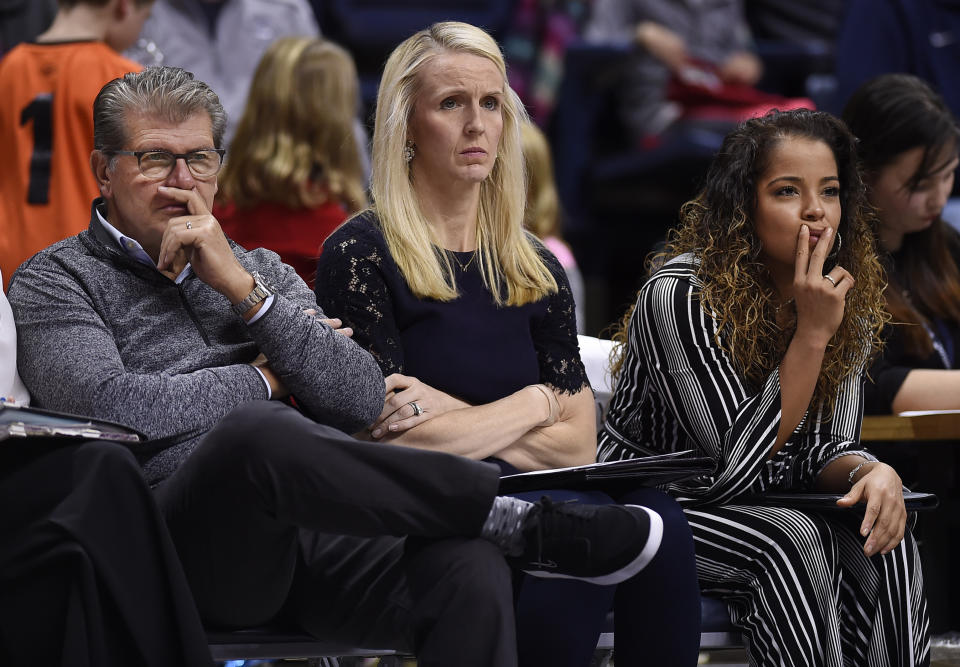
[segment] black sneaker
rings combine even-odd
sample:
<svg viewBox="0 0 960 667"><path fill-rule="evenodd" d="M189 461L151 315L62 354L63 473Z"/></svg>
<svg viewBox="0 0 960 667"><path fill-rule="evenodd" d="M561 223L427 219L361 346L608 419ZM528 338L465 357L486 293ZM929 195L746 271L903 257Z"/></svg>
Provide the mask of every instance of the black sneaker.
<svg viewBox="0 0 960 667"><path fill-rule="evenodd" d="M534 576L548 578L572 578L600 585L611 585L624 581L643 569L653 559L659 548L663 531L662 518L655 512L639 505L601 505L581 504L576 502L554 503L547 497L543 497L530 511L522 528L525 541L524 553L517 559L520 568Z"/></svg>

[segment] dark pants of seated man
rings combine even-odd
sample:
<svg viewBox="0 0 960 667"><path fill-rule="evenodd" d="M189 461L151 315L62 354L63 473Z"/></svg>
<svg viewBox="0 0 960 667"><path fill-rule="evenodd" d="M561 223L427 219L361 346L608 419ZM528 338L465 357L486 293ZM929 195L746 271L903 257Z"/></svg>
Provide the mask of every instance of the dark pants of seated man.
<svg viewBox="0 0 960 667"><path fill-rule="evenodd" d="M185 463L155 491L203 618L208 625L235 628L265 623L283 610L315 636L370 647L415 650L420 666L446 665L515 666L516 647L510 570L498 548L478 536L499 486L497 468L460 457L385 444L362 442L313 421L280 403L261 401L241 405L212 429Z"/></svg>

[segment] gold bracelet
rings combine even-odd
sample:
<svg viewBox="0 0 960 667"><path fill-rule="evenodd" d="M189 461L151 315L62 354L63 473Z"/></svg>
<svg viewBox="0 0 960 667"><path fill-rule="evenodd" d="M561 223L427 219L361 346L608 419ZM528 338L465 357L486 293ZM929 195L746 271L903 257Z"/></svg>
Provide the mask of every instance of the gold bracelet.
<svg viewBox="0 0 960 667"><path fill-rule="evenodd" d="M548 402L548 415L546 419L542 420L541 424L542 423L550 420L553 415L553 410L552 406L553 404L548 393L548 389L541 384L535 384L530 386L532 386L538 389L544 396Z"/></svg>

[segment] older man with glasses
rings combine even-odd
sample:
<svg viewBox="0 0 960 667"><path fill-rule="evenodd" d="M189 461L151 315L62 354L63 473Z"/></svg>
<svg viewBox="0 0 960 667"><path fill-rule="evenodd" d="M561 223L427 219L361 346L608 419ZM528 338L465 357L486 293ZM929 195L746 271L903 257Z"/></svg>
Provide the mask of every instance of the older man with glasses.
<svg viewBox="0 0 960 667"><path fill-rule="evenodd" d="M537 575L572 577L603 584L621 582L647 564L659 547L659 526L640 507L532 504L496 495L500 479L494 467L458 456L357 440L348 435L370 424L383 409L385 385L377 363L319 310L312 291L276 254L259 248L248 252L227 239L211 211L223 150L224 111L212 89L179 68L156 67L108 83L95 100L92 166L102 197L94 201L89 229L35 254L12 278L9 296L19 328L19 370L37 405L124 423L149 435L149 442L133 445L168 525L204 622L231 629L264 623L284 612L312 634L345 642L416 651L421 665L516 665L510 564ZM295 398L298 410L272 399Z"/></svg>

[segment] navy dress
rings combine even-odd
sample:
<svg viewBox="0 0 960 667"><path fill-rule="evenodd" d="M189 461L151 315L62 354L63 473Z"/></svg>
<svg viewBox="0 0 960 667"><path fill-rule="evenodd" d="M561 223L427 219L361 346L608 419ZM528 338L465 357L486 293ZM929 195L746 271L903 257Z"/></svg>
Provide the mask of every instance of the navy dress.
<svg viewBox="0 0 960 667"><path fill-rule="evenodd" d="M489 403L530 384L545 382L564 392L573 393L588 385L577 342L573 299L563 270L553 255L538 243L538 248L560 287L557 293L534 303L512 307L498 307L485 286L473 253L449 252L460 297L448 303L415 297L389 253L385 240L372 214L366 213L347 222L327 240L318 266L316 288L318 303L331 317L338 317L354 329L354 339L374 355L385 376L394 373L409 374L438 389L474 404Z"/></svg>
<svg viewBox="0 0 960 667"><path fill-rule="evenodd" d="M546 383L567 394L589 389L576 338L575 305L562 265L538 241L532 240L558 285L557 293L523 306L498 306L483 281L475 254L448 251L460 298L447 302L415 297L389 252L377 218L367 211L344 224L325 242L316 277L317 301L328 316L337 317L354 330L353 339L373 354L384 374L404 373L471 404L488 404L531 384ZM574 581L544 580L526 577L519 586L517 618L520 664L588 665L608 610L617 596L617 627L629 623L633 629L617 634L617 648L620 664L638 664L641 653L649 661L655 643L662 643L668 660L648 664L695 664L697 641L689 636L699 636L699 599L695 584L692 543L685 519L670 499L656 490L643 490L634 499L661 513L665 523L665 543L673 521L679 523L680 540L662 547L654 563L616 592L614 587L598 587ZM681 584L679 589L692 591L683 605L687 631L679 630L673 613L671 628L651 633L637 631L637 626L648 627L646 610L663 617L656 593L650 596L657 567L671 567L671 573L655 576L657 582L690 579L692 587ZM553 490L518 496L535 500L544 492L556 500L576 500L595 503L613 502L601 493ZM675 585L663 595L672 604L682 596ZM630 603L619 602L633 586L639 590ZM515 471L503 460L491 459L505 473ZM689 574L673 574L684 567L688 563ZM678 552L668 559L663 555L675 547Z"/></svg>

